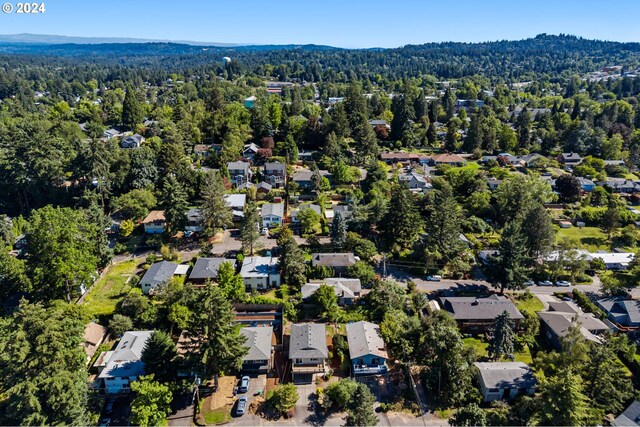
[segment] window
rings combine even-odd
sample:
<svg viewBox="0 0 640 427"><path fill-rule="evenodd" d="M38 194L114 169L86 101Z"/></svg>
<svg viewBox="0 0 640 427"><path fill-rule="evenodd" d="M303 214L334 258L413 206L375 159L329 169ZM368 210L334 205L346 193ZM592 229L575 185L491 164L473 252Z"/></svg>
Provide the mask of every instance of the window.
<svg viewBox="0 0 640 427"><path fill-rule="evenodd" d="M295 359L295 364L301 364L303 363L302 359Z"/></svg>

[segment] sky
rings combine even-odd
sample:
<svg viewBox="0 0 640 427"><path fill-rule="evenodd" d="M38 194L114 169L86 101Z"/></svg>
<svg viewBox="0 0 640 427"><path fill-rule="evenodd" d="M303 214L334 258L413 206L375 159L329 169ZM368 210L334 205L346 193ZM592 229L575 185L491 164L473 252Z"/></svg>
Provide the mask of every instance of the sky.
<svg viewBox="0 0 640 427"><path fill-rule="evenodd" d="M503 0L296 0L60 0L39 0L45 3L46 13L39 15L0 14L0 34L28 33L92 37L122 37L249 44L320 44L351 48L374 47L397 47L402 45L444 41L472 42L530 38L540 33L555 34L561 33L606 40L640 42L640 0L537 0L533 1ZM15 9L16 0L0 0L12 3Z"/></svg>

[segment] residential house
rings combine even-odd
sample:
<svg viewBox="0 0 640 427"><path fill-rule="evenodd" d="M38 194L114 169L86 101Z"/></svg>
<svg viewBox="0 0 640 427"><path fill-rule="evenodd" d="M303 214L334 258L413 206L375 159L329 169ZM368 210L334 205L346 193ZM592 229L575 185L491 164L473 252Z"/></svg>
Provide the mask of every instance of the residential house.
<svg viewBox="0 0 640 427"><path fill-rule="evenodd" d="M271 369L273 365L274 343L274 336L273 327L269 326L258 326L254 327L242 327L239 332L247 338L245 345L249 348L248 352L242 359L242 373L267 374Z"/></svg>
<svg viewBox="0 0 640 427"><path fill-rule="evenodd" d="M606 313L609 320L629 331L628 329L632 329L636 331L640 331L640 301L633 300L622 297L614 297L597 300L597 305Z"/></svg>
<svg viewBox="0 0 640 427"><path fill-rule="evenodd" d="M311 209L312 210L319 215L322 216L322 210L320 206L316 204L310 203L303 203L296 209L292 212L291 213L291 220L294 224L299 222L298 215L301 211L303 211L307 209Z"/></svg>
<svg viewBox="0 0 640 427"><path fill-rule="evenodd" d="M325 324L302 323L291 325L291 331L289 347L289 358L292 364L292 378L294 382L304 381L307 382L312 382L313 374L324 373L327 365L327 359L329 354L327 345L326 328Z"/></svg>
<svg viewBox="0 0 640 427"><path fill-rule="evenodd" d="M459 166L463 166L466 164L466 160L462 157L456 154L444 153L431 157L431 163L435 165L442 165Z"/></svg>
<svg viewBox="0 0 640 427"><path fill-rule="evenodd" d="M226 205L232 209L233 219L234 222L241 222L244 218L244 214L246 203L246 194L228 194L223 197L225 197Z"/></svg>
<svg viewBox="0 0 640 427"><path fill-rule="evenodd" d="M121 148L129 149L134 148L139 148L145 140L146 139L142 136L138 134L133 134L135 135L128 136L122 140L120 144Z"/></svg>
<svg viewBox="0 0 640 427"><path fill-rule="evenodd" d="M352 373L355 375L367 375L382 374L387 372L387 360L389 357L385 342L381 334L380 327L373 323L365 321L359 321L352 323L347 323L346 329L349 351L352 367Z"/></svg>
<svg viewBox="0 0 640 427"><path fill-rule="evenodd" d="M536 388L537 382L530 367L522 362L477 362L474 364L477 369L477 377L480 390L484 402L489 402L497 400L510 400L522 394L533 394Z"/></svg>
<svg viewBox="0 0 640 427"><path fill-rule="evenodd" d="M188 265L182 265L167 261L160 261L151 265L147 270L140 281L140 285L144 294L149 294L156 290L158 287L163 286L175 275L186 275L189 267Z"/></svg>
<svg viewBox="0 0 640 427"><path fill-rule="evenodd" d="M507 153L501 153L497 156L497 160L500 164L504 165L519 166L523 166L524 162L520 157L512 155L513 154Z"/></svg>
<svg viewBox="0 0 640 427"><path fill-rule="evenodd" d="M541 333L548 345L557 350L562 350L562 338L568 334L570 328L574 322L579 324L581 334L588 340L597 343L603 342L599 336L610 330L607 325L589 313L584 313L578 306L571 302L566 302L550 302L548 311L537 312L541 322Z"/></svg>
<svg viewBox="0 0 640 427"><path fill-rule="evenodd" d="M314 185L313 176L313 171L306 169L294 171L292 178L292 181L296 183L300 189L304 190L308 190L313 189ZM319 174L323 177L325 177L331 182L332 175L326 170L318 170Z"/></svg>
<svg viewBox="0 0 640 427"><path fill-rule="evenodd" d="M415 172L408 172L406 173L400 174L398 178L400 183L406 186L408 189L413 190L423 191L431 189L432 185L428 181L423 175Z"/></svg>
<svg viewBox="0 0 640 427"><path fill-rule="evenodd" d="M487 185L490 191L494 191L498 188L501 183L502 185L503 180L495 178L489 178L486 180L487 184Z"/></svg>
<svg viewBox="0 0 640 427"><path fill-rule="evenodd" d="M589 179L581 177L579 177L578 180L583 191L588 192L590 192L594 190L596 185L594 182Z"/></svg>
<svg viewBox="0 0 640 427"><path fill-rule="evenodd" d="M640 426L640 403L638 400L634 400L627 408L624 412L614 419L611 425L618 427L627 427Z"/></svg>
<svg viewBox="0 0 640 427"><path fill-rule="evenodd" d="M155 210L150 212L147 216L142 222L144 229L145 233L150 234L160 234L164 232L166 225L166 219L163 211Z"/></svg>
<svg viewBox="0 0 640 427"><path fill-rule="evenodd" d="M245 159L253 162L258 152L259 148L255 143L252 143L244 145L242 153L242 157Z"/></svg>
<svg viewBox="0 0 640 427"><path fill-rule="evenodd" d="M640 191L640 185L638 182L625 179L617 178L608 178L607 180L598 182L598 185L604 186L610 188L613 193L632 194Z"/></svg>
<svg viewBox="0 0 640 427"><path fill-rule="evenodd" d="M94 365L99 371L98 380L102 382L105 392L109 394L130 393L130 384L138 379L140 376L145 374L145 367L144 363L141 359L143 350L153 331L148 330L146 331L126 331L116 348L112 351L106 352L100 356Z"/></svg>
<svg viewBox="0 0 640 427"><path fill-rule="evenodd" d="M489 297L484 298L470 297L444 297L440 299L442 308L450 313L457 323L460 330L464 333L484 333L492 330L495 318L505 311L509 313L510 317L514 322L516 330L524 317L512 302L508 298L494 294Z"/></svg>
<svg viewBox="0 0 640 427"><path fill-rule="evenodd" d="M558 162L569 166L574 166L579 164L582 162L582 158L579 154L571 152L572 153L562 153L558 154L557 158Z"/></svg>
<svg viewBox="0 0 640 427"><path fill-rule="evenodd" d="M632 262L636 256L636 254L632 252L593 252L588 254L588 260L591 261L599 257L604 263L606 269L620 271L627 270Z"/></svg>
<svg viewBox="0 0 640 427"><path fill-rule="evenodd" d="M197 158L201 158L199 157L205 158L209 156L211 151L211 147L210 145L202 144L198 144L194 146L194 153L196 157Z"/></svg>
<svg viewBox="0 0 640 427"><path fill-rule="evenodd" d="M249 162L239 161L234 162L227 162L227 167L229 174L231 182L237 187L241 185L250 181L253 175L250 166Z"/></svg>
<svg viewBox="0 0 640 427"><path fill-rule="evenodd" d="M342 219L347 220L351 219L353 215L353 211L350 205L334 205L332 209L334 213L334 217L339 214L341 215Z"/></svg>
<svg viewBox="0 0 640 427"><path fill-rule="evenodd" d="M280 287L280 276L278 270L278 257L266 257L254 256L244 258L240 273L247 291L265 290L274 287Z"/></svg>
<svg viewBox="0 0 640 427"><path fill-rule="evenodd" d="M522 159L526 167L531 167L537 164L540 164L548 162L548 159L544 156L538 153L531 153L533 154L529 154L522 156Z"/></svg>
<svg viewBox="0 0 640 427"><path fill-rule="evenodd" d="M390 129L390 127L385 120L377 119L373 119L368 121L369 125L373 127L382 126L388 128L386 129Z"/></svg>
<svg viewBox="0 0 640 427"><path fill-rule="evenodd" d="M311 299L317 290L323 285L327 285L333 288L338 299L338 305L352 305L360 296L362 291L362 287L360 279L350 278L327 278L323 280L309 282L301 287L301 292L303 301L307 301Z"/></svg>
<svg viewBox="0 0 640 427"><path fill-rule="evenodd" d="M227 259L219 257L215 257L211 258L198 258L193 267L189 276L189 280L198 283L205 283L207 280L216 281L218 277L218 271L220 266L223 262L227 262L234 266L234 272L235 270L235 259Z"/></svg>
<svg viewBox="0 0 640 427"><path fill-rule="evenodd" d="M380 159L384 162L390 165L399 163L405 166L408 166L413 163L420 164L428 164L432 158L424 154L413 153L397 152L389 152L380 154Z"/></svg>
<svg viewBox="0 0 640 427"><path fill-rule="evenodd" d="M102 137L108 140L118 137L122 136L124 134L119 130L114 128L110 128L110 129L105 130Z"/></svg>
<svg viewBox="0 0 640 427"><path fill-rule="evenodd" d="M263 182L258 183L256 187L256 189L257 193L262 194L268 194L273 188L273 187L270 183L262 181Z"/></svg>
<svg viewBox="0 0 640 427"><path fill-rule="evenodd" d="M280 162L266 162L264 166L263 171L264 181L270 184L275 188L283 188L286 183L286 177L287 173L286 169L286 165Z"/></svg>
<svg viewBox="0 0 640 427"><path fill-rule="evenodd" d="M284 214L284 203L266 203L262 205L261 212L262 226L267 228L271 228L280 226L283 224Z"/></svg>
<svg viewBox="0 0 640 427"><path fill-rule="evenodd" d="M107 334L107 328L95 322L90 322L85 325L84 334L84 338L83 347L87 356L87 364L95 354L98 348L103 342Z"/></svg>
<svg viewBox="0 0 640 427"><path fill-rule="evenodd" d="M192 232L202 232L204 229L203 225L204 221L203 217L202 210L198 208L192 208L187 211L187 224L185 227L185 231Z"/></svg>
<svg viewBox="0 0 640 427"><path fill-rule="evenodd" d="M255 106L255 102L257 98L254 96L250 96L244 100L244 104L245 108L249 109L253 109Z"/></svg>
<svg viewBox="0 0 640 427"><path fill-rule="evenodd" d="M359 259L352 253L315 253L311 255L311 267L330 267L336 274L341 275L346 273L347 269L355 264Z"/></svg>

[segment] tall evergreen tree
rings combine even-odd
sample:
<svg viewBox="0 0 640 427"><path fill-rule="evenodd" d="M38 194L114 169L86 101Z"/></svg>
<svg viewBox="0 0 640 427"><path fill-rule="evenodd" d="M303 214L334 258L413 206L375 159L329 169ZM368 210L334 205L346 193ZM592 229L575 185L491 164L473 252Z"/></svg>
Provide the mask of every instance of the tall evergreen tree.
<svg viewBox="0 0 640 427"><path fill-rule="evenodd" d="M260 236L260 217L254 202L249 202L247 206L242 224L240 228L240 239L242 243L242 248L244 252L248 251L250 255L253 255L257 241Z"/></svg>
<svg viewBox="0 0 640 427"><path fill-rule="evenodd" d="M0 319L0 393L2 397L0 416L0 423L4 425L85 425L89 423L87 416L87 386L86 355L82 347L84 326L81 316L76 306L56 305L46 308L39 304L30 304L22 300L18 309L9 316Z"/></svg>
<svg viewBox="0 0 640 427"><path fill-rule="evenodd" d="M539 390L536 420L538 425L547 426L568 426L593 425L593 417L589 405L588 397L584 393L582 380L580 376L568 370L562 370L555 376L548 378L542 378L539 386Z"/></svg>
<svg viewBox="0 0 640 427"><path fill-rule="evenodd" d="M164 181L161 197L161 202L164 207L164 213L168 226L168 230L172 235L183 229L187 222L188 198L183 186L178 181L175 175L171 174L166 177Z"/></svg>
<svg viewBox="0 0 640 427"><path fill-rule="evenodd" d="M504 312L497 316L494 322L493 332L489 342L488 351L491 357L495 360L499 360L505 357L512 361L514 358L514 348L515 336L513 328L513 323L506 309Z"/></svg>
<svg viewBox="0 0 640 427"><path fill-rule="evenodd" d="M233 225L233 214L231 208L226 202L225 195L224 181L218 171L214 171L207 173L202 191L202 200L203 198L202 212L205 228L210 235L214 234L218 231L224 229Z"/></svg>
<svg viewBox="0 0 640 427"><path fill-rule="evenodd" d="M500 292L503 293L505 289L515 290L523 288L526 277L526 265L527 259L526 255L527 251L525 238L522 234L520 224L514 221L505 226L501 236L498 250L499 254L492 258L486 271L489 282L496 286L500 286Z"/></svg>
<svg viewBox="0 0 640 427"><path fill-rule="evenodd" d="M389 246L397 245L400 249L409 247L414 243L422 229L422 220L417 209L416 203L412 194L407 188L396 185L393 191L389 205L389 210L384 225L384 231L386 240Z"/></svg>
<svg viewBox="0 0 640 427"><path fill-rule="evenodd" d="M358 383L347 410L346 426L360 426L364 427L377 425L378 419L373 410L373 406L375 402L375 398L365 383Z"/></svg>
<svg viewBox="0 0 640 427"><path fill-rule="evenodd" d="M248 348L244 345L246 338L240 334L235 322L231 302L226 298L222 289L209 283L201 292L193 309L193 315L188 330L189 334L199 340L199 345L197 351L198 358L205 375L213 375L216 387L218 383L218 376L223 372L235 369L240 369L243 357L248 353Z"/></svg>
<svg viewBox="0 0 640 427"><path fill-rule="evenodd" d="M426 224L426 233L427 235L426 244L428 252L436 252L446 261L451 259L460 253L463 248L460 238L462 218L461 208L457 203L450 185L446 184L440 189L435 191L434 202L434 206Z"/></svg>
<svg viewBox="0 0 640 427"><path fill-rule="evenodd" d="M137 124L142 123L144 113L139 101L136 93L131 84L127 84L126 89L125 98L123 103L122 116L122 124L129 129L133 130Z"/></svg>
<svg viewBox="0 0 640 427"><path fill-rule="evenodd" d="M331 239L332 245L336 247L338 250L342 250L345 245L347 237L347 225L340 212L337 212L334 217L332 222L331 233Z"/></svg>
<svg viewBox="0 0 640 427"><path fill-rule="evenodd" d="M175 363L175 358L177 355L176 347L170 335L162 331L154 331L146 342L142 352L141 360L145 363L145 372L148 374L153 374L155 379L160 382L165 383L173 381L177 376L177 371Z"/></svg>
<svg viewBox="0 0 640 427"><path fill-rule="evenodd" d="M555 234L552 223L552 219L547 210L543 205L538 203L526 213L521 227L526 243L527 252L532 260L548 252L552 246L555 240Z"/></svg>
<svg viewBox="0 0 640 427"><path fill-rule="evenodd" d="M282 241L282 245L280 247L280 257L279 259L281 275L285 283L295 289L299 289L306 281L306 266L304 254L292 235L287 239Z"/></svg>

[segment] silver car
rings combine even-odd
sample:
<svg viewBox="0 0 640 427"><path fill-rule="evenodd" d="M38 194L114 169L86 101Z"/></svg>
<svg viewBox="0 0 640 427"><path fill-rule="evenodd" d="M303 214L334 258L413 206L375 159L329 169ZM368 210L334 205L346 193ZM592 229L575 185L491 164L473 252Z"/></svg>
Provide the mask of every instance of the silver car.
<svg viewBox="0 0 640 427"><path fill-rule="evenodd" d="M241 416L245 414L247 406L247 397L245 396L241 396L238 400L238 402L236 410L236 415Z"/></svg>

